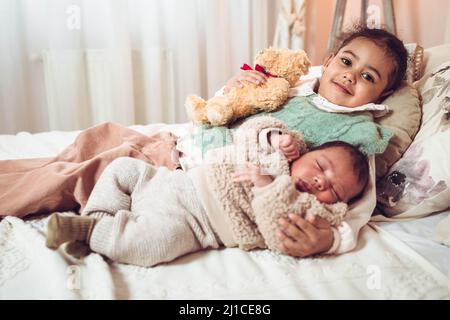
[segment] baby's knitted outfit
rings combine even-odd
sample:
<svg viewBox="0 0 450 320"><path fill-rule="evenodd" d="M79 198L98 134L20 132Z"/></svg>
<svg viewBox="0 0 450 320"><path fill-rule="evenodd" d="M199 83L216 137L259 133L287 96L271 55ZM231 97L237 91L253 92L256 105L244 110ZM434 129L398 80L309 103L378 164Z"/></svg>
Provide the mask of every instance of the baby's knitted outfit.
<svg viewBox="0 0 450 320"><path fill-rule="evenodd" d="M167 262L185 254L205 248L218 248L220 244L211 226L189 177L181 170L171 171L164 167L156 168L143 161L127 157L123 157L115 160L105 169L94 188L82 214L100 218L94 228L89 243L92 250L106 256L115 261L142 266L151 266L163 262Z"/></svg>
<svg viewBox="0 0 450 320"><path fill-rule="evenodd" d="M291 181L287 160L267 142L267 133L272 130L278 130L282 133L289 132L281 122L271 117L265 117L251 120L238 131L235 144L211 151L205 164L188 172L180 171L170 171L165 168L156 168L144 162L130 158L120 158L112 162L106 169L98 181L84 210L83 215L103 216L95 225L89 244L93 250L119 262L147 266L169 261L185 254L207 248L217 248L223 244L228 247L238 246L243 249L268 248L278 251L278 242L275 231L278 227L277 218L290 212L307 213L320 215L335 225L341 222L348 207L342 203L330 205L320 203L313 195L298 192ZM271 185L260 188L251 188L250 183L233 183L232 175L239 165L249 160L259 165L269 173L279 175ZM304 143L302 152L307 151ZM301 137L297 134L299 142Z"/></svg>
<svg viewBox="0 0 450 320"><path fill-rule="evenodd" d="M279 217L287 217L287 213L293 213L318 215L327 220L334 226L339 225L347 211L347 205L343 203L329 204L320 203L314 195L297 191L291 179L289 165L285 157L271 146L267 139L267 132L276 130L283 134L287 133L294 137L300 143L302 155L307 151L303 138L299 133L290 130L280 121L273 117L266 116L247 120L234 134L235 143L226 147L211 150L206 156L205 161L206 165L202 165L203 170L194 170L196 177L205 176L209 189L209 197L213 198L218 203L223 215L219 217L212 210L207 210L212 225L226 246L238 246L242 249L249 250L256 248L268 248L278 252L279 242L276 233ZM252 187L250 182L238 183L233 182L233 173L243 164L248 161L256 164L268 174L276 177L275 181L264 187ZM203 190L201 200L207 191ZM227 222L222 221L225 217Z"/></svg>

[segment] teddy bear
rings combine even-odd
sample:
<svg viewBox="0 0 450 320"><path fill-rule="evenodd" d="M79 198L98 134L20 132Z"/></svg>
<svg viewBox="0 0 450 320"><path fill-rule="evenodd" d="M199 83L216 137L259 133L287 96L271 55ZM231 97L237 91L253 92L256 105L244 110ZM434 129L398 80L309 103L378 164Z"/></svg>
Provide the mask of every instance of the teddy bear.
<svg viewBox="0 0 450 320"><path fill-rule="evenodd" d="M189 117L195 124L200 125L219 126L231 124L236 120L263 111L270 112L276 110L285 103L288 98L289 89L296 84L301 76L307 73L311 64L306 53L302 50L298 50L282 49L269 47L258 54L255 59L255 70L263 72L268 78L265 84L257 85L246 81L243 88L233 88L225 94L220 96L215 96L207 101L195 95L190 95L186 98L185 107ZM241 69L246 70L253 69L245 64Z"/></svg>

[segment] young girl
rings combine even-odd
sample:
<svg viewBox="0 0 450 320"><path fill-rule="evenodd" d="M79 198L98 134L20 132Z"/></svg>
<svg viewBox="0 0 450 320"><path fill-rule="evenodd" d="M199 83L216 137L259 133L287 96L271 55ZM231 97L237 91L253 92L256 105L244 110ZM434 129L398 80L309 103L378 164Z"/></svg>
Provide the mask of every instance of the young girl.
<svg viewBox="0 0 450 320"><path fill-rule="evenodd" d="M307 256L321 252L321 248L329 245L324 243L330 234L334 234L334 253L338 254L350 251L356 246L359 230L368 222L376 204L374 155L385 151L392 133L373 122L375 113L385 113L388 107L377 104L398 88L405 76L407 64L407 52L400 40L389 32L383 30L357 26L354 31L348 34L335 52L329 55L324 63L321 78L303 82L289 92L292 97L282 109L269 115L281 120L291 129L302 133L309 147L319 146L329 141L338 140L344 141L359 148L364 154L368 155L371 170L370 179L363 198L352 205L346 220L336 228L324 228L319 219L308 221L301 217L295 215L290 219L280 218L280 229L277 234L283 243L283 252L295 256ZM232 141L233 130L241 124L237 123L233 128L221 127L199 127L193 137L183 137L176 146L182 154L180 164L185 169L197 165L207 151L227 144ZM264 85L266 79L265 75L256 71L245 71L230 80L223 90L226 92L234 87L243 86L246 81ZM252 116L257 117L266 113Z"/></svg>
<svg viewBox="0 0 450 320"><path fill-rule="evenodd" d="M119 262L149 267L201 249L238 246L242 249L268 248L279 251L279 241L276 237L277 219L292 210L303 215L320 216L333 225L339 225L347 211L346 203L359 195L365 186L368 177L367 158L351 145L341 142L333 142L305 154L306 146L299 135L288 130L280 121L269 116L247 120L235 134L235 144L210 151L205 162L201 165L188 171L170 171L165 168L156 168L142 161L130 158L119 158L106 168L96 185L83 212L84 217L74 217L55 214L50 218L48 226L47 246L54 249L66 242L81 241L88 244L91 249ZM275 147L286 142L290 147ZM333 248L324 246L323 252ZM235 172L243 164L245 168Z"/></svg>

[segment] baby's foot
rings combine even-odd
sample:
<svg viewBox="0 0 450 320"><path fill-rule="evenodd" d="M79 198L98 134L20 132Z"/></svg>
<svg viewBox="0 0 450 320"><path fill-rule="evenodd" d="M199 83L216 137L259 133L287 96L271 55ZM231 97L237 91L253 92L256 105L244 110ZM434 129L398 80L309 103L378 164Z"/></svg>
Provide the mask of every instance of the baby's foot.
<svg viewBox="0 0 450 320"><path fill-rule="evenodd" d="M87 243L89 239L96 222L96 219L90 217L68 216L64 216L55 212L50 218L48 223L46 244L47 248L56 249L65 242L80 241Z"/></svg>
<svg viewBox="0 0 450 320"><path fill-rule="evenodd" d="M89 245L86 242L82 241L73 241L75 242L70 242L66 244L65 249L66 253L78 259L84 258L84 257L88 256L91 252Z"/></svg>

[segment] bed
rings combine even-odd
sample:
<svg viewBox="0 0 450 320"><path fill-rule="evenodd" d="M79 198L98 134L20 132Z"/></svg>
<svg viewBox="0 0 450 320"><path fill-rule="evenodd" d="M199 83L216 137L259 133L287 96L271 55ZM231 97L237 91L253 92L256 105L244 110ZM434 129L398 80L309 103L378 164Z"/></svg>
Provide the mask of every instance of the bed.
<svg viewBox="0 0 450 320"><path fill-rule="evenodd" d="M207 251L184 256L170 263L151 268L145 268L113 263L96 254L92 254L83 260L78 260L66 254L63 250L53 251L45 248L45 232L48 216L38 216L23 220L13 217L4 218L0 224L0 299L257 299L439 299L450 298L450 249L428 239L429 232L444 214L407 223L403 222L385 222L371 223L362 230L359 246L354 252L337 257L320 257L308 259L297 259L272 253L266 250L244 252L238 249L227 249ZM24 132L13 136L0 136L0 159L49 156L57 153L74 140L78 132L52 132L33 134ZM169 130L178 135L189 129L189 124L172 125L154 124L146 126L131 126L137 131L148 134Z"/></svg>
<svg viewBox="0 0 450 320"><path fill-rule="evenodd" d="M304 259L297 259L263 250L247 252L237 249L208 250L187 255L170 262L151 268L144 268L112 262L95 253L81 260L66 254L63 249L52 251L45 246L46 225L49 215L32 216L28 218L6 217L0 221L0 299L381 299L450 299L450 247L432 239L436 226L450 215L449 206L442 206L442 199L449 199L447 189L422 201L419 214L416 207L405 207L405 200L387 189L379 196L386 199L390 207L361 230L357 248L352 252L338 256L321 256ZM35 134L24 132L14 135L0 135L0 160L54 156L74 141L79 132L54 131ZM169 130L176 135L182 135L192 129L190 124L155 124L129 127L147 135ZM402 171L396 165L407 158L407 151L404 157L393 166L391 162L385 165L386 185L381 185L382 190L392 179L392 175ZM429 58L423 73L429 73L439 67L440 63L432 62ZM433 117L424 113L422 125ZM424 137L421 127L417 136L431 140L429 135ZM441 208L436 205L436 196L440 200ZM401 189L409 191L411 183ZM440 58L443 62L446 54L441 54Z"/></svg>

